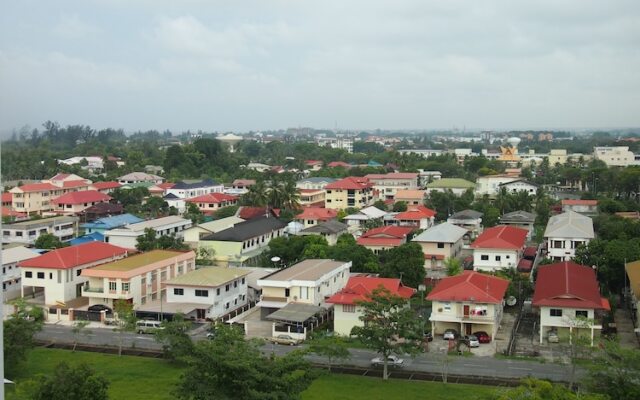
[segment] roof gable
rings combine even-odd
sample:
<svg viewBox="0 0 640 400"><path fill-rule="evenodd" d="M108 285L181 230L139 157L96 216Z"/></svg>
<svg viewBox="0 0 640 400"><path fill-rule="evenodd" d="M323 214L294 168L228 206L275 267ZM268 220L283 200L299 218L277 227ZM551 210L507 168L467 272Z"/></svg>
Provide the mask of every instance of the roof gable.
<svg viewBox="0 0 640 400"><path fill-rule="evenodd" d="M549 237L574 238L582 238L591 239L595 237L593 227L593 220L589 217L583 215L572 211L567 211L567 212L551 217L548 222L544 235L545 238Z"/></svg>
<svg viewBox="0 0 640 400"><path fill-rule="evenodd" d="M473 271L464 271L459 275L443 278L434 288L427 297L428 300L461 302L466 301L478 303L486 303L497 304L501 303L509 284L509 280Z"/></svg>
<svg viewBox="0 0 640 400"><path fill-rule="evenodd" d="M93 263L103 260L107 261L113 257L121 256L127 254L128 250L103 242L91 242L83 244L53 250L38 257L23 261L19 263L19 267L51 268L56 269L67 269L86 264Z"/></svg>
<svg viewBox="0 0 640 400"><path fill-rule="evenodd" d="M504 249L520 249L524 246L528 232L527 230L509 226L497 226L485 230L471 245L471 248L481 248Z"/></svg>
<svg viewBox="0 0 640 400"><path fill-rule="evenodd" d="M603 305L595 272L592 268L580 265L572 261L566 261L564 262L540 266L538 270L533 301L533 306L548 306L602 309Z"/></svg>
<svg viewBox="0 0 640 400"><path fill-rule="evenodd" d="M53 204L78 204L94 202L101 202L108 201L112 199L111 197L101 192L94 190L87 190L85 191L71 192L63 195L53 200Z"/></svg>
<svg viewBox="0 0 640 400"><path fill-rule="evenodd" d="M403 298L408 299L415 293L415 289L403 286L399 279L389 278L359 277L350 277L345 287L340 291L326 300L327 303L351 305L363 301L369 300L373 291L382 287L389 291L392 294Z"/></svg>

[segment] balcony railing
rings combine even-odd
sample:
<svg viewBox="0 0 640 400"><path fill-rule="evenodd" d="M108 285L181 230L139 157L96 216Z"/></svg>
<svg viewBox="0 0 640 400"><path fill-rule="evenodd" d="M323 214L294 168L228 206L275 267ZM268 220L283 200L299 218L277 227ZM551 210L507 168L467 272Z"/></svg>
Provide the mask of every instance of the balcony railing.
<svg viewBox="0 0 640 400"><path fill-rule="evenodd" d="M104 293L104 288L91 287L86 286L82 289L86 292L97 293Z"/></svg>

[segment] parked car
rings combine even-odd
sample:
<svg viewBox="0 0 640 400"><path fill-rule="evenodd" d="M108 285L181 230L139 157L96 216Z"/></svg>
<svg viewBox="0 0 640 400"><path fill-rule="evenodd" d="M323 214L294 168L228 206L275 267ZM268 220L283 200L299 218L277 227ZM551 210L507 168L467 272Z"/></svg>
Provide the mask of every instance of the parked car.
<svg viewBox="0 0 640 400"><path fill-rule="evenodd" d="M454 329L447 329L444 331L443 338L445 340L454 340L459 336L458 332Z"/></svg>
<svg viewBox="0 0 640 400"><path fill-rule="evenodd" d="M477 337L479 342L482 343L490 343L491 341L491 337L487 332L481 331L479 331L472 334Z"/></svg>
<svg viewBox="0 0 640 400"><path fill-rule="evenodd" d="M112 313L112 309L109 307L105 305L101 304L97 304L88 307L88 311L93 312L98 312L105 311L108 313Z"/></svg>
<svg viewBox="0 0 640 400"><path fill-rule="evenodd" d="M282 334L275 337L272 337L270 340L272 343L286 345L291 345L291 346L300 344L302 342L300 339L296 339L289 335Z"/></svg>
<svg viewBox="0 0 640 400"><path fill-rule="evenodd" d="M136 331L140 334L144 334L148 333L151 334L158 330L163 329L164 329L161 325L160 321L141 320L136 322Z"/></svg>
<svg viewBox="0 0 640 400"><path fill-rule="evenodd" d="M478 339L475 335L466 335L465 337L464 335L464 340L471 348L478 347L479 347L480 343Z"/></svg>
<svg viewBox="0 0 640 400"><path fill-rule="evenodd" d="M404 364L404 359L398 357L394 355L391 355L387 357L387 363L389 366L396 367L402 367ZM382 357L376 357L371 360L371 365L374 366L382 366L384 363L384 358Z"/></svg>
<svg viewBox="0 0 640 400"><path fill-rule="evenodd" d="M558 343L559 341L559 339L558 334L556 330L549 330L547 334L547 339L548 343Z"/></svg>

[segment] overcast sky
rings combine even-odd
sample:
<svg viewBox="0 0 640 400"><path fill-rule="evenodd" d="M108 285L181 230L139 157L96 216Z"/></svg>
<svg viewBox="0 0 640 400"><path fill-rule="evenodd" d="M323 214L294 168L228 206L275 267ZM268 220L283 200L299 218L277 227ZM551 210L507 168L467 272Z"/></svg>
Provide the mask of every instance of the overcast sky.
<svg viewBox="0 0 640 400"><path fill-rule="evenodd" d="M640 1L569 0L501 1L350 0L296 1L123 0L39 1L5 1L0 11L0 130L5 131L27 124L37 128L47 119L65 124L87 124L97 128L148 129L242 131L303 126L350 129L432 129L436 128L513 129L640 126Z"/></svg>

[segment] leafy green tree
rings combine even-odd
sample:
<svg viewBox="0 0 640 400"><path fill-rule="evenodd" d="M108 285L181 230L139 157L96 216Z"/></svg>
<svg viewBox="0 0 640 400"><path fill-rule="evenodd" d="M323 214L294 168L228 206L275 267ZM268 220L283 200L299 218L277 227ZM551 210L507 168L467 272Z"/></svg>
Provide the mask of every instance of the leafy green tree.
<svg viewBox="0 0 640 400"><path fill-rule="evenodd" d="M400 278L404 284L410 287L416 288L423 283L426 275L424 267L424 257L421 246L414 242L410 242L384 252L380 253L381 269L381 277L387 277Z"/></svg>
<svg viewBox="0 0 640 400"><path fill-rule="evenodd" d="M383 379L388 379L388 357L392 354L418 354L422 349L422 330L419 320L414 312L408 305L408 300L393 294L386 288L382 286L372 292L366 301L359 302L358 307L362 308L362 314L359 318L365 324L361 326L355 326L351 333L359 338L366 347L378 352L383 360Z"/></svg>
<svg viewBox="0 0 640 400"><path fill-rule="evenodd" d="M484 227L487 228L491 227L496 226L499 220L500 216L500 210L495 207L491 206L486 209L482 218L482 222Z"/></svg>
<svg viewBox="0 0 640 400"><path fill-rule="evenodd" d="M98 374L88 365L83 363L76 366L69 366L67 363L63 362L56 366L52 376L49 376L38 382L35 392L32 398L35 400L83 400L87 399L98 400L105 400L109 398L108 394L109 382L106 378Z"/></svg>
<svg viewBox="0 0 640 400"><path fill-rule="evenodd" d="M394 203L393 208L393 212L402 212L407 211L407 203L403 201L399 201L399 202Z"/></svg>
<svg viewBox="0 0 640 400"><path fill-rule="evenodd" d="M444 264L446 269L446 272L448 276L454 276L459 274L462 272L462 268L460 260L454 257L450 257L444 260Z"/></svg>
<svg viewBox="0 0 640 400"><path fill-rule="evenodd" d="M117 326L114 330L118 332L118 355L121 356L122 352L124 336L124 332L135 332L137 319L132 304L123 299L117 299L114 304L114 311L116 315L116 322Z"/></svg>
<svg viewBox="0 0 640 400"><path fill-rule="evenodd" d="M146 228L144 234L140 236L136 239L137 242L136 247L138 250L143 252L157 249L172 250L188 250L189 246L185 244L181 238L178 238L173 235L163 235L159 237L156 236L156 231L150 228Z"/></svg>
<svg viewBox="0 0 640 400"><path fill-rule="evenodd" d="M576 394L565 386L551 383L552 382L531 378L526 378L522 380L521 385L515 388L497 390L492 394L486 397L489 400L604 400L607 398L596 395L584 394Z"/></svg>
<svg viewBox="0 0 640 400"><path fill-rule="evenodd" d="M183 314L177 312L171 321L162 321L162 329L157 330L154 334L157 342L162 344L164 357L174 362L179 361L184 361L185 357L192 356L194 345L188 332L191 327L191 322L185 319Z"/></svg>
<svg viewBox="0 0 640 400"><path fill-rule="evenodd" d="M68 246L68 244L63 242L56 236L50 233L44 233L39 236L35 241L34 246L39 249L56 249Z"/></svg>
<svg viewBox="0 0 640 400"><path fill-rule="evenodd" d="M3 322L4 368L6 376L11 377L15 375L19 369L20 363L25 360L28 353L35 345L33 338L36 333L41 330L44 316L41 308L27 305L25 301L21 299L14 302L15 311Z"/></svg>
<svg viewBox="0 0 640 400"><path fill-rule="evenodd" d="M215 250L212 248L202 247L198 247L196 254L196 265L200 265L209 266L214 264L215 254Z"/></svg>
<svg viewBox="0 0 640 400"><path fill-rule="evenodd" d="M173 395L179 399L197 400L212 399L235 399L258 400L268 399L281 400L290 400L299 399L302 392L310 385L318 374L303 357L301 352L295 351L281 357L267 356L262 353L259 342L244 340L243 334L236 327L223 325L217 328L215 338L208 341L200 341L195 345L193 357L188 357L188 368L182 376Z"/></svg>
<svg viewBox="0 0 640 400"><path fill-rule="evenodd" d="M310 341L309 351L316 354L328 358L328 364L327 366L330 373L333 361L338 360L347 361L351 356L349 351L348 344L345 339L339 336L334 336L322 335Z"/></svg>
<svg viewBox="0 0 640 400"><path fill-rule="evenodd" d="M387 206L383 200L376 200L373 205L374 207L378 208L378 209L383 211L387 211Z"/></svg>
<svg viewBox="0 0 640 400"><path fill-rule="evenodd" d="M355 240L351 234L342 234L338 239L336 245L329 247L328 257L336 260L345 261L351 261L352 265L351 272L365 272L376 273L380 271L380 264L375 254L369 249L363 246L357 244Z"/></svg>
<svg viewBox="0 0 640 400"><path fill-rule="evenodd" d="M84 335L88 335L92 332L86 328L89 324L89 321L85 320L75 320L72 329L73 336L74 334L73 352L75 352L80 336Z"/></svg>
<svg viewBox="0 0 640 400"><path fill-rule="evenodd" d="M640 399L640 352L634 349L623 349L617 341L603 341L602 352L597 353L594 362L588 366L588 373L583 382L584 385L589 391L607 396L611 399L625 400Z"/></svg>
<svg viewBox="0 0 640 400"><path fill-rule="evenodd" d="M214 214L214 218L217 219L221 219L233 216L237 213L239 206L229 206L218 209Z"/></svg>
<svg viewBox="0 0 640 400"><path fill-rule="evenodd" d="M195 203L189 203L188 202L186 211L183 217L187 218L191 220L193 224L198 224L203 222L204 220L204 216L203 214Z"/></svg>

